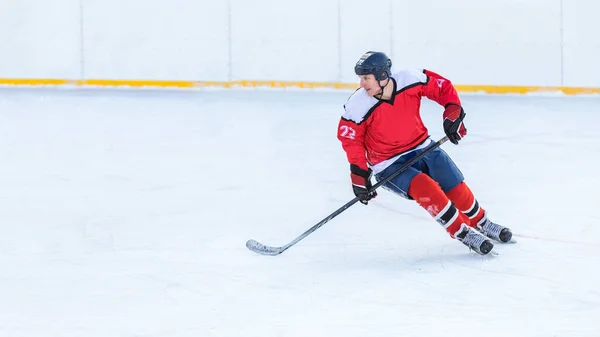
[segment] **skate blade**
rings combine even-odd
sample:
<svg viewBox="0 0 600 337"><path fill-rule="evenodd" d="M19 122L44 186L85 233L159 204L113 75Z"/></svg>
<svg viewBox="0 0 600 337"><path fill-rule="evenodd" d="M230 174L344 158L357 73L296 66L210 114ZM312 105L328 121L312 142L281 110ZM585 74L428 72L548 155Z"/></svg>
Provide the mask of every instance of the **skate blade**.
<svg viewBox="0 0 600 337"><path fill-rule="evenodd" d="M484 254L473 249L469 249L469 251L478 256L485 257L496 256L500 255L499 254L494 246L491 251L486 254Z"/></svg>

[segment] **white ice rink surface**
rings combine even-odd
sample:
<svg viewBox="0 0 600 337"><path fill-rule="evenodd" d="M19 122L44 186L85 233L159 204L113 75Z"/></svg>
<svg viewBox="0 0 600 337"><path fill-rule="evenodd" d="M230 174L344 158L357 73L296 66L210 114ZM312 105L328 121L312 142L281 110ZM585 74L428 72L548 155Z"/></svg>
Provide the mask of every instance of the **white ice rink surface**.
<svg viewBox="0 0 600 337"><path fill-rule="evenodd" d="M497 246L499 257L479 257L454 240L416 204L384 191L369 206L355 205L278 257L259 256L243 246L250 237L269 245L284 245L354 197L349 184L349 166L336 136L337 122L349 92L275 91L198 91L190 92L22 89L1 89L0 98L0 337L119 337L386 336L535 337L600 336L600 228L598 163L600 154L600 97L517 97L463 96L469 134L459 146L443 144L462 170L475 195L492 219L515 230L518 245ZM424 99L422 113L434 139L441 137L441 107Z"/></svg>

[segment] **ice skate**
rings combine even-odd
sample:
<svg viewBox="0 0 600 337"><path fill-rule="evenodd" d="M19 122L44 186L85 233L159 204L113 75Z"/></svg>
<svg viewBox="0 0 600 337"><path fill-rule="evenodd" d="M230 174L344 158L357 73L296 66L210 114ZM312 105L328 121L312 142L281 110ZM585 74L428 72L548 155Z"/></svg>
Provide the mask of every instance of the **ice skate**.
<svg viewBox="0 0 600 337"><path fill-rule="evenodd" d="M489 219L485 218L481 225L478 225L478 229L482 234L491 239L503 243L508 243L512 241L512 231L508 228L492 222Z"/></svg>
<svg viewBox="0 0 600 337"><path fill-rule="evenodd" d="M494 245L489 239L477 231L463 224L458 234L456 234L455 238L474 251L481 255L486 255L490 253L493 249Z"/></svg>

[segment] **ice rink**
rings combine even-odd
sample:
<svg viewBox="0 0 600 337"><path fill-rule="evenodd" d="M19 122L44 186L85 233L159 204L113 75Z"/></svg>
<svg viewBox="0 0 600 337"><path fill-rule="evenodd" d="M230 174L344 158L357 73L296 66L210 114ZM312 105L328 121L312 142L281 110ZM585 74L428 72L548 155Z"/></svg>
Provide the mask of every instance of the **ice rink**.
<svg viewBox="0 0 600 337"><path fill-rule="evenodd" d="M417 204L380 189L378 198L367 206L355 205L278 257L260 256L244 247L249 238L277 247L287 243L354 197L350 186L348 162L336 136L338 120L349 91L208 90L204 91L21 89L0 88L0 337L318 337L415 337L533 337L600 336L600 215L599 211L600 97L462 95L469 134L459 146L443 145L462 170L471 189L492 220L514 229L517 245L497 245L498 257L480 257L453 239ZM434 140L442 136L441 107L424 99L423 117Z"/></svg>

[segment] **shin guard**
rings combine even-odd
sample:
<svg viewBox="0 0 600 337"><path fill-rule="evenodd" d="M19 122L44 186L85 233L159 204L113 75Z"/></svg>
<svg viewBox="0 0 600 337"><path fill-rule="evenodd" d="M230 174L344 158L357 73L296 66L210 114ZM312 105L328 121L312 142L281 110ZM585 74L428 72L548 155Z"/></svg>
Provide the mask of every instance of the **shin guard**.
<svg viewBox="0 0 600 337"><path fill-rule="evenodd" d="M425 174L420 173L412 179L409 187L408 194L422 207L439 223L443 226L453 239L461 228L461 224L469 224L469 219L455 207L452 201L448 198L439 185L435 181Z"/></svg>
<svg viewBox="0 0 600 337"><path fill-rule="evenodd" d="M485 210L481 207L471 191L464 181L446 193L447 197L455 204L457 208L469 218L469 223L470 227L477 228L478 223L483 223L485 220Z"/></svg>

